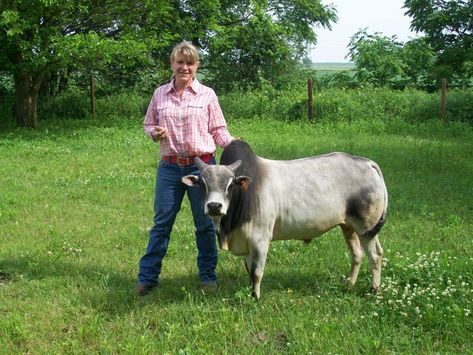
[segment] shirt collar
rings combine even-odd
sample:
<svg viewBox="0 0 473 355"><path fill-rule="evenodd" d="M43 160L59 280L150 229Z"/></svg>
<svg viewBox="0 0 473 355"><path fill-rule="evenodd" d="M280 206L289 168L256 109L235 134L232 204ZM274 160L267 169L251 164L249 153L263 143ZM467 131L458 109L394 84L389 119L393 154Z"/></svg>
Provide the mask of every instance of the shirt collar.
<svg viewBox="0 0 473 355"><path fill-rule="evenodd" d="M194 79L190 87L191 90L196 94L200 92L202 87L202 84L197 80L199 79L195 78ZM174 78L173 78L170 83L167 84L166 92L169 93L173 90L174 90Z"/></svg>

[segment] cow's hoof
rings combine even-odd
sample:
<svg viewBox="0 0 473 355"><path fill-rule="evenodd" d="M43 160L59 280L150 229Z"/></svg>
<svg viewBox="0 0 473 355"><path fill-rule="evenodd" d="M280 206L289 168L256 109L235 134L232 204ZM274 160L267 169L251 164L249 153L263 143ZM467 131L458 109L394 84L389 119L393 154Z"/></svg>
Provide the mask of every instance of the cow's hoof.
<svg viewBox="0 0 473 355"><path fill-rule="evenodd" d="M251 295L255 301L259 301L260 297L260 296L258 293L257 295L255 291L252 291Z"/></svg>
<svg viewBox="0 0 473 355"><path fill-rule="evenodd" d="M378 294L380 291L380 287L378 286L372 286L371 289L371 293L374 294Z"/></svg>

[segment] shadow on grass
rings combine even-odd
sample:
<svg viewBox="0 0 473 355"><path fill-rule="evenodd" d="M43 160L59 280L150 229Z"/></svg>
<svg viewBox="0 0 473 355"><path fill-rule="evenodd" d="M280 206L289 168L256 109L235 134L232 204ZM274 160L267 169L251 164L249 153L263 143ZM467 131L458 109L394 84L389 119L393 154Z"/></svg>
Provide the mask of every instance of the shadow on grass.
<svg viewBox="0 0 473 355"><path fill-rule="evenodd" d="M197 275L192 274L180 275L176 277L162 279L158 288L145 297L134 295L136 279L100 265L85 265L61 260L53 261L47 258L11 258L0 260L0 282L7 295L9 286L15 288L15 294L39 303L46 297L67 299L91 308L108 316L117 316L136 311L145 306L154 305L161 307L174 304L187 304L189 297L196 302L219 302L223 299L230 300L248 296L251 291L249 278L243 266L241 272L219 270L219 287L217 293L205 294L200 289ZM331 274L320 272L310 272L271 270L266 273L262 283L262 301L266 297L283 296L289 292L302 296L353 294L352 289ZM355 292L356 295L362 296L364 292ZM37 294L33 290L42 290Z"/></svg>
<svg viewBox="0 0 473 355"><path fill-rule="evenodd" d="M63 120L59 119L53 119L45 121L40 120L38 125L35 129L11 125L0 127L0 140L19 140L32 141L44 139L46 137L50 138L59 137L67 137L75 135L83 136L80 134L94 129L111 128L121 128L119 129L133 128L140 129L141 118L137 119L125 119L121 120L103 119L82 119L67 119Z"/></svg>

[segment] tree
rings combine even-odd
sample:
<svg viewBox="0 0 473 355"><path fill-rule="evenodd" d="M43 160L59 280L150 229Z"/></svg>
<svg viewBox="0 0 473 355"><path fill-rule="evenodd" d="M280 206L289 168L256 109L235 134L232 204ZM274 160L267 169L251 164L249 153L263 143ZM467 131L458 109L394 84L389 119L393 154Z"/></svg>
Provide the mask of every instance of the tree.
<svg viewBox="0 0 473 355"><path fill-rule="evenodd" d="M188 30L187 38L191 39L203 49L204 55L202 68L205 72L207 80L216 88L222 90L229 90L236 87L245 88L255 88L264 80L276 85L286 73L305 57L309 45L317 42L314 27L321 26L329 28L331 23L337 19L335 10L330 6L322 5L320 0L225 0L218 2L209 0L198 2L188 0L183 2L183 16L187 18Z"/></svg>
<svg viewBox="0 0 473 355"><path fill-rule="evenodd" d="M349 43L349 59L356 64L356 78L361 83L368 83L377 86L383 86L392 85L400 81L403 77L405 64L403 63L401 54L403 44L397 41L396 35L390 38L377 32L373 34L368 34L365 28L352 36Z"/></svg>
<svg viewBox="0 0 473 355"><path fill-rule="evenodd" d="M448 78L455 75L462 76L468 75L471 79L473 63L473 23L472 19L473 9L473 1L469 0L405 0L403 7L407 9L406 14L412 18L411 24L411 28L416 31L424 33L428 42L437 53L436 70L438 74Z"/></svg>
<svg viewBox="0 0 473 355"><path fill-rule="evenodd" d="M436 54L432 47L430 46L425 37L419 37L406 42L403 47L401 53L401 58L404 64L404 73L408 81L408 85L424 89L431 89L439 87L435 83L435 79L433 76L433 65L436 58Z"/></svg>
<svg viewBox="0 0 473 355"><path fill-rule="evenodd" d="M45 77L60 71L71 70L81 70L86 76L107 70L117 76L132 78L138 68L154 65L159 68L169 68L169 53L175 43L184 39L190 40L203 50L202 66L208 81L212 81L217 88L228 89L235 86L252 87L257 86L261 78L275 82L306 54L306 47L316 41L314 26L329 27L331 22L336 20L335 10L330 6L323 6L319 0L204 0L200 1L184 0L113 0L101 1L79 0L3 0L0 4L0 70L12 73L15 79L16 115L18 125L36 127L38 91Z"/></svg>
<svg viewBox="0 0 473 355"><path fill-rule="evenodd" d="M150 49L159 47L159 40L152 41L150 35L160 24L173 22L168 11L169 7L166 1L109 0L100 2L81 0L9 0L4 0L0 4L0 69L13 74L15 85L16 109L16 117L18 125L32 127L37 126L37 106L38 92L44 78L55 71L69 67L77 67L81 65L92 70L99 67L102 63L112 63L116 65L144 60ZM162 31L161 42L172 39L166 36L166 31ZM147 16L150 11L155 16Z"/></svg>

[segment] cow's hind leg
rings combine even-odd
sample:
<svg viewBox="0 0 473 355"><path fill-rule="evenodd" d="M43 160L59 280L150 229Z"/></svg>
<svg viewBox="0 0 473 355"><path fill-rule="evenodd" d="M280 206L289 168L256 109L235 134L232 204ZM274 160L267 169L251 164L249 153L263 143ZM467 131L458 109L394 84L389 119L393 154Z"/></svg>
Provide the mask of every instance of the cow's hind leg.
<svg viewBox="0 0 473 355"><path fill-rule="evenodd" d="M346 225L340 225L343 232L345 240L351 255L351 267L348 276L348 281L352 286L356 283L358 276L363 255L363 251L361 247L359 238L352 228Z"/></svg>
<svg viewBox="0 0 473 355"><path fill-rule="evenodd" d="M383 250L378 239L377 235L373 237L371 236L364 236L360 237L361 244L364 250L368 257L372 271L372 292L378 292L380 287L381 281L381 270L382 266Z"/></svg>

